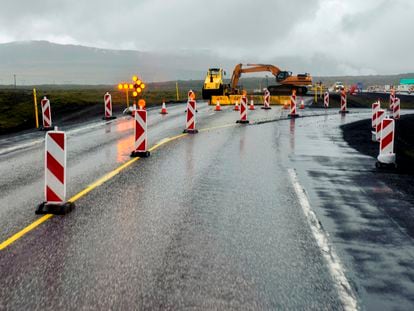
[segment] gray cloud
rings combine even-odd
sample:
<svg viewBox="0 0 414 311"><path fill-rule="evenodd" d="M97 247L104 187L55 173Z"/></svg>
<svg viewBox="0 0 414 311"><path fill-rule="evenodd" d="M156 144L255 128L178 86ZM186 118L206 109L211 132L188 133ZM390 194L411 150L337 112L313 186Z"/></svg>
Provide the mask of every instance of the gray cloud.
<svg viewBox="0 0 414 311"><path fill-rule="evenodd" d="M0 14L0 42L19 40L47 40L60 43L68 43L115 49L130 49L163 53L202 52L234 62L272 62L290 70L307 71L321 75L392 73L414 71L414 64L411 57L414 44L410 37L414 32L414 2L410 0L292 0L254 1L220 0L123 0L119 1L97 0L82 1L60 0L17 0L4 2Z"/></svg>

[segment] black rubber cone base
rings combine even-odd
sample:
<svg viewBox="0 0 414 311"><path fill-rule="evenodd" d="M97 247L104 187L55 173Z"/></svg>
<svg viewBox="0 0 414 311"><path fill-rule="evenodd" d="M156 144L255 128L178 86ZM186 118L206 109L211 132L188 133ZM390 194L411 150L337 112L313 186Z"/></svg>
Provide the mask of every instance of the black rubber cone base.
<svg viewBox="0 0 414 311"><path fill-rule="evenodd" d="M136 157L145 158L150 156L150 152L149 151L141 152L136 151L132 151L130 155L130 157Z"/></svg>
<svg viewBox="0 0 414 311"><path fill-rule="evenodd" d="M249 120L237 120L236 123L243 124L248 124L249 122Z"/></svg>
<svg viewBox="0 0 414 311"><path fill-rule="evenodd" d="M394 170L398 167L397 166L395 163L383 163L378 161L375 163L375 167L379 169L388 170Z"/></svg>
<svg viewBox="0 0 414 311"><path fill-rule="evenodd" d="M103 117L102 119L106 121L113 120L117 118L116 116L111 116L113 117Z"/></svg>
<svg viewBox="0 0 414 311"><path fill-rule="evenodd" d="M261 109L263 109L268 110L273 108L270 107L261 107Z"/></svg>
<svg viewBox="0 0 414 311"><path fill-rule="evenodd" d="M185 129L183 132L183 133L194 134L198 133L198 130L196 129Z"/></svg>
<svg viewBox="0 0 414 311"><path fill-rule="evenodd" d="M160 112L160 114L164 115L168 114L168 112Z"/></svg>
<svg viewBox="0 0 414 311"><path fill-rule="evenodd" d="M52 127L41 127L40 126L39 131L49 131L55 129Z"/></svg>
<svg viewBox="0 0 414 311"><path fill-rule="evenodd" d="M297 118L301 116L298 114L288 114L288 117L291 118Z"/></svg>
<svg viewBox="0 0 414 311"><path fill-rule="evenodd" d="M73 202L57 203L52 203L42 202L38 207L35 212L35 214L41 215L46 214L63 215L67 214L72 211L75 207L75 205Z"/></svg>
<svg viewBox="0 0 414 311"><path fill-rule="evenodd" d="M342 111L340 109L339 113L341 114L345 114L350 112L348 110Z"/></svg>

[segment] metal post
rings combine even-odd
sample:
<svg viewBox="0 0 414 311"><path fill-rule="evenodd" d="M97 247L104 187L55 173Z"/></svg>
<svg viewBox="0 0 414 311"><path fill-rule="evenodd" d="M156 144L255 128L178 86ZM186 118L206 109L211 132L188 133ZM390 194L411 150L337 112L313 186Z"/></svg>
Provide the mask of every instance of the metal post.
<svg viewBox="0 0 414 311"><path fill-rule="evenodd" d="M178 85L178 81L176 81L176 100L179 101L179 92Z"/></svg>
<svg viewBox="0 0 414 311"><path fill-rule="evenodd" d="M129 96L128 92L129 94L129 90L127 87L126 92L126 100L127 108L129 108L129 97L127 96Z"/></svg>
<svg viewBox="0 0 414 311"><path fill-rule="evenodd" d="M37 99L36 90L34 87L33 91L34 103L35 119L36 124L36 128L39 128L38 111L37 104Z"/></svg>

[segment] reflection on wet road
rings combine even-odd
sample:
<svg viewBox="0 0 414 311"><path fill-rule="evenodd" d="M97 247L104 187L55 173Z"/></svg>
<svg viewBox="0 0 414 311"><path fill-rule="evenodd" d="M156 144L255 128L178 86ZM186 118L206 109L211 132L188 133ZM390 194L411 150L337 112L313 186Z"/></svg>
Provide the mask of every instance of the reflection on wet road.
<svg viewBox="0 0 414 311"><path fill-rule="evenodd" d="M381 182L372 178L371 159L358 154L343 142L338 125L369 117L368 111L359 111L342 117L335 111L305 109L302 113L310 117L291 120L267 121L285 118L286 112L275 106L270 112L259 109L249 113L249 120L259 124L247 126L240 125L205 131L169 142L152 153L150 158L139 160L121 173L77 201L77 210L64 217L54 217L20 239L0 253L0 307L7 309L89 309L185 309L342 309L351 306L336 286L337 281L320 243L316 240L290 172L294 171L298 182L305 191L311 208L329 236L329 247L338 254L343 274L349 281L360 305L372 310L381 304L389 308L409 309L413 291L405 273L411 270L407 260L414 251L391 220L386 220L375 201L375 191L381 188ZM77 193L98 178L128 160L133 143L131 119L126 118L70 134L68 139L69 195ZM42 143L1 155L0 200L1 241L35 220L34 208L42 199ZM158 111L149 111L149 134L150 146L167 137L173 137L183 132L184 116L182 106L171 107L168 117L158 115ZM222 112L212 112L212 108L201 102L198 108L198 128L208 128L234 123L239 115L226 106ZM367 236L375 233L364 217L368 211L389 235L388 242L360 238L359 228L366 228ZM397 280L400 287L398 301L391 298L395 293L389 285L382 294L374 287L380 284L396 284ZM389 247L396 258L406 263L405 267L393 267ZM368 181L370 187L362 191L359 184ZM377 263L365 256L377 256ZM378 273L385 265L389 270Z"/></svg>

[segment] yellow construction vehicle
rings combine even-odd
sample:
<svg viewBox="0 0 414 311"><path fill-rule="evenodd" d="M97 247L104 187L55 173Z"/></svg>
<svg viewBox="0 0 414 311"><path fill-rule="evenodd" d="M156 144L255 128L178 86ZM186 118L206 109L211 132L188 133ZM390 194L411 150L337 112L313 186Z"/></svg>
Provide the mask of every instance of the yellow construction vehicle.
<svg viewBox="0 0 414 311"><path fill-rule="evenodd" d="M211 96L218 96L223 95L225 90L224 79L224 75L226 74L224 70L220 68L210 68L207 73L202 90L202 98L205 99L211 99Z"/></svg>
<svg viewBox="0 0 414 311"><path fill-rule="evenodd" d="M240 77L242 73L264 72L267 71L272 73L275 77L276 85L269 85L267 88L271 95L290 95L294 89L298 95L305 95L308 90L308 86L312 86L312 78L309 73L294 75L292 75L292 72L279 70L279 68L273 65L265 64L247 64L244 69L242 64L237 64L234 69L230 84L230 89L229 94L239 94L238 83Z"/></svg>
<svg viewBox="0 0 414 311"><path fill-rule="evenodd" d="M304 95L308 92L308 87L312 85L312 78L309 73L294 75L288 71L283 71L274 65L264 64L247 64L244 68L242 64L237 64L234 69L229 85L224 83L224 79L225 71L220 68L210 68L207 73L202 91L203 99L210 99L213 103L217 100L224 104L228 103L229 104L239 100L242 90L239 89L238 83L240 78L243 73L263 72L271 72L275 77L275 84L267 87L275 102L282 104L281 97L291 96L290 95L294 89L298 95Z"/></svg>

